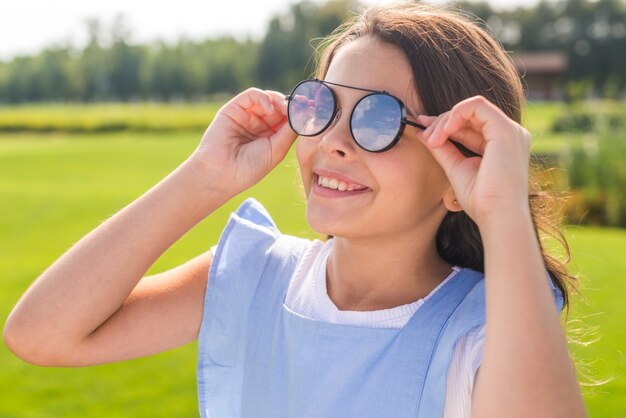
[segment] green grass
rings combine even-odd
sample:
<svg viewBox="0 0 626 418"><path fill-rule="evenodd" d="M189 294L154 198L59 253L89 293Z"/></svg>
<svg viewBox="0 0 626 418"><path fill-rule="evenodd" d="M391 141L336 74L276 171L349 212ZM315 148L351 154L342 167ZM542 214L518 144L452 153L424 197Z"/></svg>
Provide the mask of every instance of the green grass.
<svg viewBox="0 0 626 418"><path fill-rule="evenodd" d="M194 104L187 103L173 104L145 103L72 104L33 104L0 107L0 132L20 132L25 131L48 132L105 132L130 130L135 131L152 131L201 129L208 126L218 108L224 102L211 102Z"/></svg>
<svg viewBox="0 0 626 418"><path fill-rule="evenodd" d="M202 134L202 130L192 133L124 133L91 135L37 134L0 135L0 242L0 316L3 325L8 313L33 280L77 241L107 218L134 200L172 171L196 148ZM114 364L83 368L44 368L28 365L10 354L4 345L0 343L0 417L198 417L195 374L197 346L193 343L155 356ZM593 378L615 377L610 383L585 394L591 417L620 417L626 409L626 365L622 345L626 338L626 312L622 298L626 291L626 260L623 256L626 245L626 230L569 227L568 232L574 258L573 269L582 274L588 306L576 301L570 318L584 318L583 327L598 327L599 341L587 347L570 346L576 356L587 362L595 361ZM147 272L152 274L175 266L206 250L216 242L230 212L247 196L254 196L266 206L284 233L316 237L306 225L296 166L291 153L287 160L258 185L232 201L191 230L167 251Z"/></svg>
<svg viewBox="0 0 626 418"><path fill-rule="evenodd" d="M568 226L567 236L572 252L571 270L579 274L581 280L580 295L574 294L569 318L568 331L579 327L588 335L580 337L583 341L593 342L587 346L576 344L570 344L570 350L580 363L579 367L588 377L580 377L581 382L589 382L593 379L598 380L610 380L606 384L595 386L583 386L583 391L590 416L594 418L613 417L626 417L626 355L624 351L624 341L626 341L626 307L622 299L626 293L626 260L624 256L626 249L626 230L611 228Z"/></svg>

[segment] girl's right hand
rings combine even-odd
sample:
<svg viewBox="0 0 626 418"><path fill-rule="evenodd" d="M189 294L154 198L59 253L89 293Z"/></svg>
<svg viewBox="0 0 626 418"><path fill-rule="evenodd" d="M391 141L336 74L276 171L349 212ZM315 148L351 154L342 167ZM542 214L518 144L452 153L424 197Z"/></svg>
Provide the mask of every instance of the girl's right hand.
<svg viewBox="0 0 626 418"><path fill-rule="evenodd" d="M283 93L255 88L249 88L236 96L220 108L212 122L205 132L200 143L190 158L200 164L207 176L218 182L220 189L227 190L235 195L254 185L273 169L285 156L297 136L287 122L287 103Z"/></svg>

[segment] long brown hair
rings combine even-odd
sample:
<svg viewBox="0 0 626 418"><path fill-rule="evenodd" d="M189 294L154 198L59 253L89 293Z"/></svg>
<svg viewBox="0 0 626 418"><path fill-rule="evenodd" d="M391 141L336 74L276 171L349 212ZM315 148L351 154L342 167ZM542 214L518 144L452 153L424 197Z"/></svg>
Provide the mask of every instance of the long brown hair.
<svg viewBox="0 0 626 418"><path fill-rule="evenodd" d="M324 79L333 58L340 47L359 38L368 37L399 47L405 54L412 68L414 84L426 115L438 115L449 110L459 101L477 95L482 95L496 105L514 121L521 123L523 106L525 99L520 78L510 58L500 44L468 17L442 8L414 3L404 3L385 6L372 7L348 20L320 43L321 56L317 68L317 78ZM561 204L558 195L542 189L541 178L536 166L529 174L529 201L533 223L546 268L556 286L563 293L564 305L569 310L569 288L575 289L579 279L565 267L571 257L569 247L561 227L563 217L555 204ZM437 233L436 244L439 255L450 264L471 268L484 273L484 249L477 224L463 211L446 213ZM555 239L564 247L567 259L561 260L551 255L544 249L538 230ZM462 146L457 146L465 156L477 155Z"/></svg>

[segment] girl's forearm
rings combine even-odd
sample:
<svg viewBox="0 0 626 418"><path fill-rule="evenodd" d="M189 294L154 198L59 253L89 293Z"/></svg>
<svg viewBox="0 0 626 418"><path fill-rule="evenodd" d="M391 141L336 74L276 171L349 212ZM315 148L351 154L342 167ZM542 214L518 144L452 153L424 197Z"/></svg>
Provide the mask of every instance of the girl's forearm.
<svg viewBox="0 0 626 418"><path fill-rule="evenodd" d="M575 373L567 348L565 337L549 285L541 253L533 227L529 209L495 215L479 225L485 253L486 307L486 331L483 356L473 396L472 417L582 417L586 415Z"/></svg>
<svg viewBox="0 0 626 418"><path fill-rule="evenodd" d="M108 219L76 243L39 276L15 306L5 326L5 335L11 335L29 347L41 347L42 351L59 349L80 342L111 316L123 303L146 272L167 249L190 229L231 197L220 183L220 190L212 185L213 181L195 160L190 158L140 197Z"/></svg>

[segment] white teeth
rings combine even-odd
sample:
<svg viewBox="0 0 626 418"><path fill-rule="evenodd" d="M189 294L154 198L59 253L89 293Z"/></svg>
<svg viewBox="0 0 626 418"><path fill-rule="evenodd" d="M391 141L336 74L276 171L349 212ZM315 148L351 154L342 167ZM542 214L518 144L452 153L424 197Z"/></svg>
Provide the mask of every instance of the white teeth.
<svg viewBox="0 0 626 418"><path fill-rule="evenodd" d="M324 176L318 176L318 185L327 188L342 191L351 191L356 190L350 187L345 183L332 178L322 177Z"/></svg>

